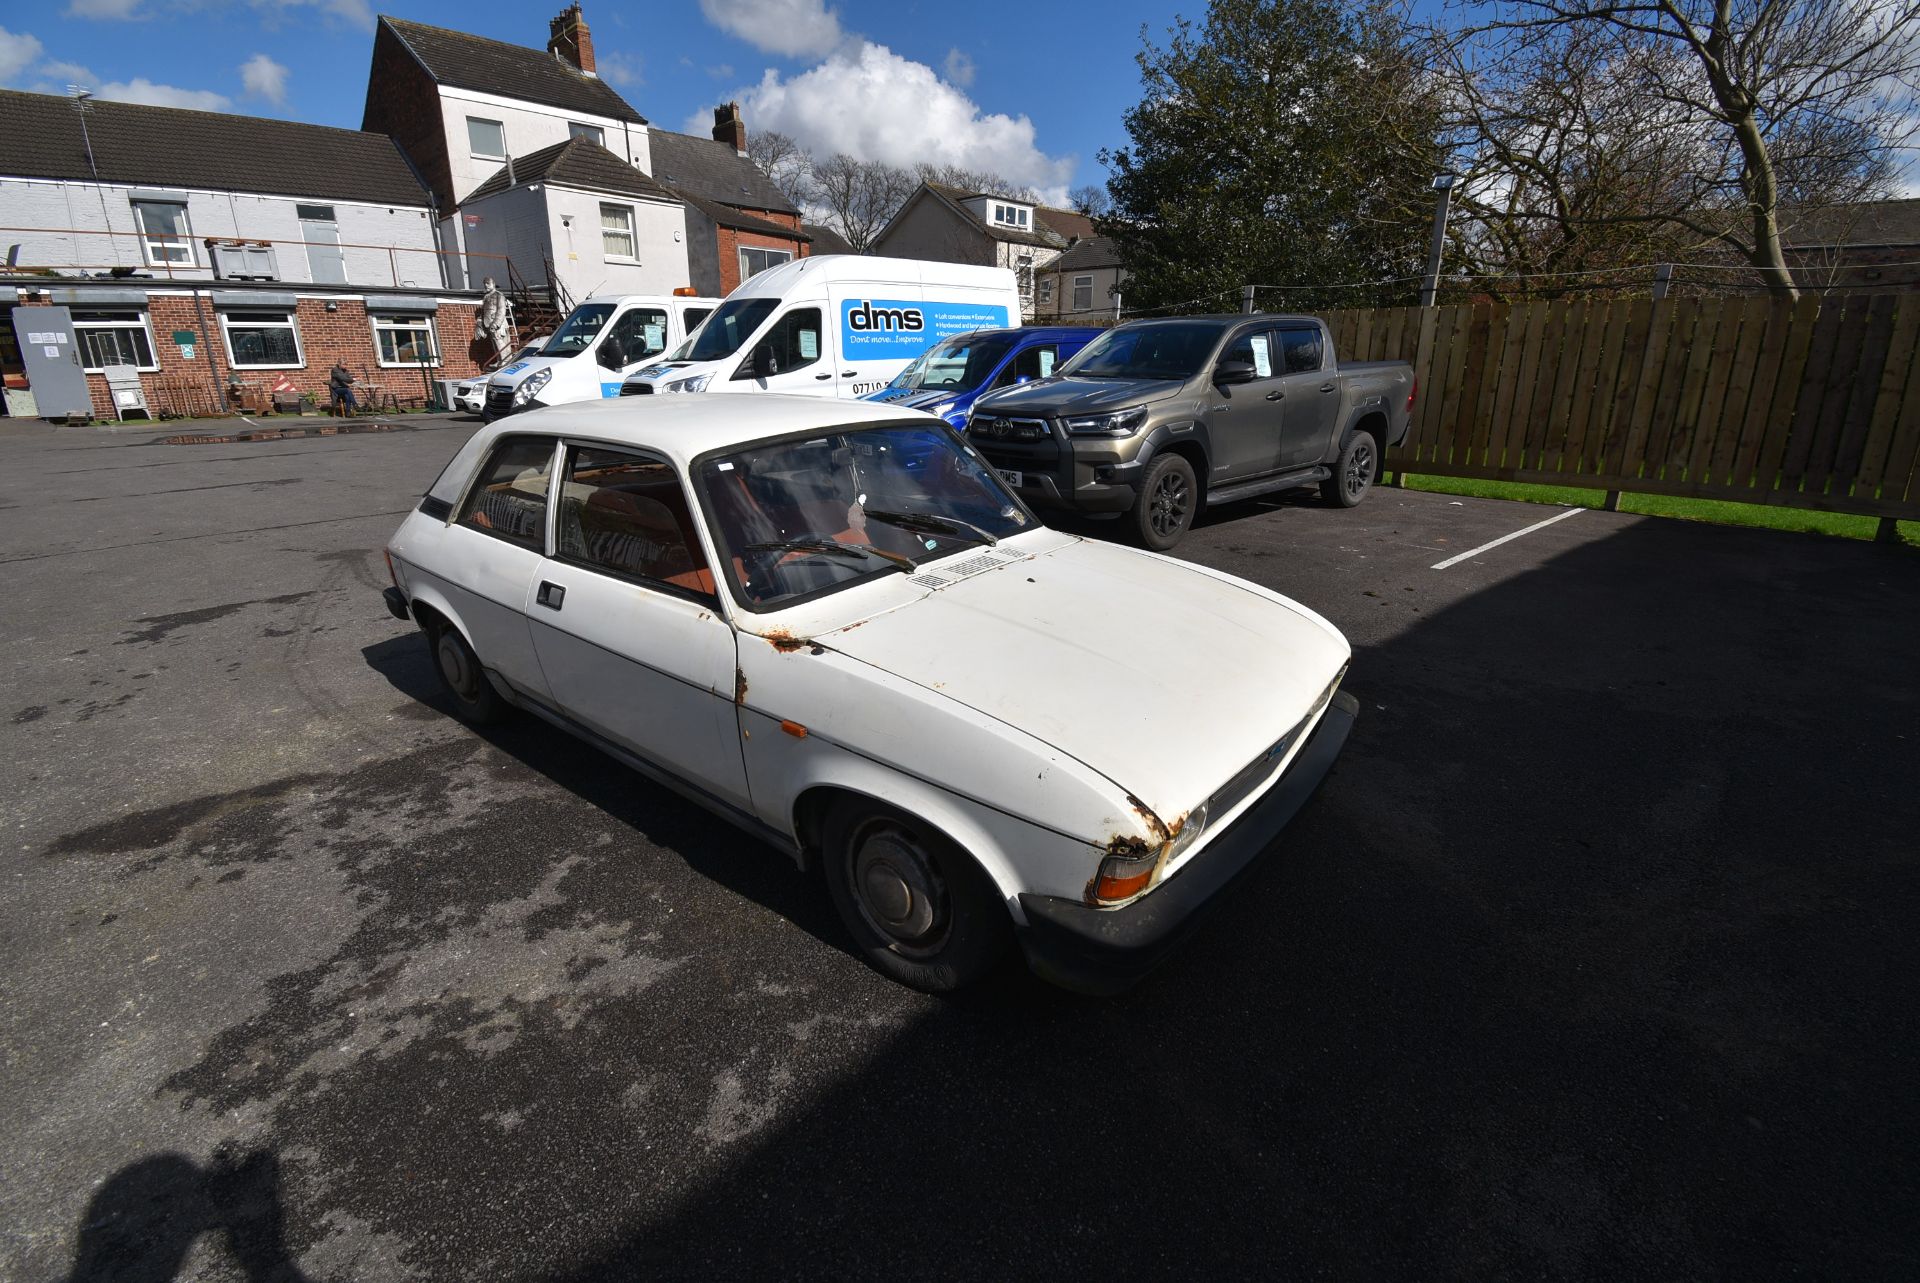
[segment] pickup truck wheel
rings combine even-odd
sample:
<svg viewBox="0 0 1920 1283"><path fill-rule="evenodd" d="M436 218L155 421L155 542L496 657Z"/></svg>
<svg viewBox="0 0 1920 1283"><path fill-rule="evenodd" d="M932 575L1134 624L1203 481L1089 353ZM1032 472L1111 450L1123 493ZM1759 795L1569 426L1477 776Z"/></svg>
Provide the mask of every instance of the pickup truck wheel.
<svg viewBox="0 0 1920 1283"><path fill-rule="evenodd" d="M452 700L456 715L469 724L481 726L497 723L506 715L507 707L484 673L477 655L455 627L442 623L426 630L426 638L440 681Z"/></svg>
<svg viewBox="0 0 1920 1283"><path fill-rule="evenodd" d="M1136 501L1128 516L1134 536L1143 546L1156 551L1166 551L1176 545L1190 525L1198 504L1198 490L1191 465L1180 455L1169 453L1160 456L1151 464L1142 480Z"/></svg>
<svg viewBox="0 0 1920 1283"><path fill-rule="evenodd" d="M834 904L866 960L885 975L924 992L950 992L977 980L996 963L1010 945L1011 921L995 889L970 859L924 825L897 811L872 802L848 802L834 808L823 827L822 840L826 878Z"/></svg>
<svg viewBox="0 0 1920 1283"><path fill-rule="evenodd" d="M1352 508L1361 502L1378 476L1379 456L1377 443L1370 433L1358 430L1349 436L1334 467L1332 475L1321 483L1322 496L1327 503L1343 508Z"/></svg>

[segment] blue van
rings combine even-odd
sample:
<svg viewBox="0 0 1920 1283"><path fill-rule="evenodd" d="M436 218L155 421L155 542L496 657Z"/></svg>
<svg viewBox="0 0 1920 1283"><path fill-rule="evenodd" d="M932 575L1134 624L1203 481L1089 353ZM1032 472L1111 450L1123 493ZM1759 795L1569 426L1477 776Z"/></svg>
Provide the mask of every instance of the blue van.
<svg viewBox="0 0 1920 1283"><path fill-rule="evenodd" d="M865 395L864 400L897 404L937 414L957 429L962 429L974 400L988 391L1047 376L1102 332L1098 327L1025 327L1004 329L984 329L950 337L927 349L881 390Z"/></svg>

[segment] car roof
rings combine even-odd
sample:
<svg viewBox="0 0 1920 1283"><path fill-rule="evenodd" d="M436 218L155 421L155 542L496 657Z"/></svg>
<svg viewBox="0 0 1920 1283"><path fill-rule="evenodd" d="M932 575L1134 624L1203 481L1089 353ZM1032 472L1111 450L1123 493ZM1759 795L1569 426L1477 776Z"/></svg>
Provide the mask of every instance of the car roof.
<svg viewBox="0 0 1920 1283"><path fill-rule="evenodd" d="M1166 316L1162 317L1138 317L1123 323L1122 328L1167 322L1214 323L1223 326L1240 322L1291 323L1318 324L1316 317L1304 314L1253 312Z"/></svg>
<svg viewBox="0 0 1920 1283"><path fill-rule="evenodd" d="M491 437L529 433L585 437L655 451L683 467L696 457L717 450L784 435L902 421L942 422L934 416L882 403L780 394L697 393L641 395L565 404L499 420L482 430Z"/></svg>

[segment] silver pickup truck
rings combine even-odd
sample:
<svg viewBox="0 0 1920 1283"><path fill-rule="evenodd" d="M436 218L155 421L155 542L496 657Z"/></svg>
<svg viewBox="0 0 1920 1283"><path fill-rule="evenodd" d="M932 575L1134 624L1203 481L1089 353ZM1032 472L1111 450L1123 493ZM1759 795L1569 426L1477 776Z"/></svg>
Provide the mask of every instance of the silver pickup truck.
<svg viewBox="0 0 1920 1283"><path fill-rule="evenodd" d="M1243 314L1134 321L1115 327L1083 349L1051 376L992 393L974 403L966 433L977 449L1034 508L1123 515L1130 533L1148 548L1165 551L1179 541L1202 506L1318 483L1327 502L1346 508L1359 504L1379 473L1382 451L1405 439L1416 389L1412 369L1406 362L1337 362L1325 324L1310 316Z"/></svg>

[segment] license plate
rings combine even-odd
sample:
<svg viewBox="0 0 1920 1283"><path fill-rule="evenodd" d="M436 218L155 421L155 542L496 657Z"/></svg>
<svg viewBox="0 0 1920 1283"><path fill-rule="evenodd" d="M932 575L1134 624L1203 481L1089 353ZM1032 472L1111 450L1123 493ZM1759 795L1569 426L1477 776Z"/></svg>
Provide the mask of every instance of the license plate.
<svg viewBox="0 0 1920 1283"><path fill-rule="evenodd" d="M1024 479L1022 471L1000 469L999 474L1008 485L1017 488L1024 486Z"/></svg>

